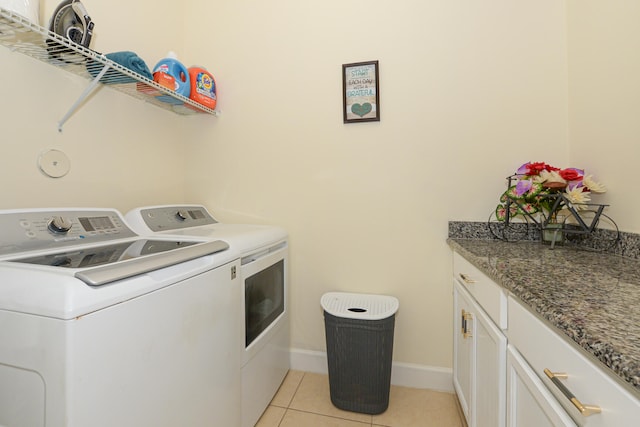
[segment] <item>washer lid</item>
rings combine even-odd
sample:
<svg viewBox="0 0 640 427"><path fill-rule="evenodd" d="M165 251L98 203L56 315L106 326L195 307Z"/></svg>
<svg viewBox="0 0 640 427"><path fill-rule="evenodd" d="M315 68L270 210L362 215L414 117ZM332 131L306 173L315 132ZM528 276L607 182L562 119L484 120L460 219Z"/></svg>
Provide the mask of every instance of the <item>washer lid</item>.
<svg viewBox="0 0 640 427"><path fill-rule="evenodd" d="M390 296L353 293L330 292L324 294L321 299L321 304L324 310L330 314L337 317L366 320L380 320L390 317L396 313L399 307L399 302L397 298Z"/></svg>
<svg viewBox="0 0 640 427"><path fill-rule="evenodd" d="M227 250L230 246L223 241L199 242L191 241L153 240L140 239L132 241L119 243L102 246L85 248L81 247L71 251L48 254L12 260L14 262L62 268L81 269L75 273L75 277L92 286L98 286L102 285L184 262L197 258Z"/></svg>
<svg viewBox="0 0 640 427"><path fill-rule="evenodd" d="M209 272L238 260L239 254L231 250L226 250L207 256L203 256L161 268L157 267L156 257L175 252L188 251L201 245L193 245L182 249L84 269L56 267L7 261L0 261L0 312L9 311L68 320L74 319L154 292L173 285L185 286L191 280L207 280ZM135 266L138 274L128 275L129 263L146 262L154 260L155 268L145 273L141 272L139 264ZM106 274L108 283L103 286L87 286L88 282L101 283ZM112 281L115 274L125 271L127 277L120 280ZM206 247L213 241L201 244Z"/></svg>

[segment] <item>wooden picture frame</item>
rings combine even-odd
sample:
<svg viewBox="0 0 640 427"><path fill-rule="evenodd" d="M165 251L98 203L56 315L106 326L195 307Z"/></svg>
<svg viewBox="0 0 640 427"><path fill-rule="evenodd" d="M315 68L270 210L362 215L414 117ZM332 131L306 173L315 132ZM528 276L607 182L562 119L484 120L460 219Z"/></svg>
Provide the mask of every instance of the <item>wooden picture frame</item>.
<svg viewBox="0 0 640 427"><path fill-rule="evenodd" d="M377 60L375 61L359 62L342 65L343 91L343 119L345 123L380 121L379 84L379 65Z"/></svg>

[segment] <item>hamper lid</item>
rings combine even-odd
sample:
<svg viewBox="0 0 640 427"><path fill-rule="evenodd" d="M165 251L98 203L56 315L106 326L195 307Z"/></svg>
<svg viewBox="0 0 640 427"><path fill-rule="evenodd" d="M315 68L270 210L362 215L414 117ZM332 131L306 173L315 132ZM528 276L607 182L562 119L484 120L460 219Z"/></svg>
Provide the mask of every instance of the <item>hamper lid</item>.
<svg viewBox="0 0 640 427"><path fill-rule="evenodd" d="M387 318L395 314L399 307L399 302L397 298L391 296L381 295L350 293L336 292L327 292L321 298L321 304L324 310L333 316L354 319L375 320L379 320Z"/></svg>

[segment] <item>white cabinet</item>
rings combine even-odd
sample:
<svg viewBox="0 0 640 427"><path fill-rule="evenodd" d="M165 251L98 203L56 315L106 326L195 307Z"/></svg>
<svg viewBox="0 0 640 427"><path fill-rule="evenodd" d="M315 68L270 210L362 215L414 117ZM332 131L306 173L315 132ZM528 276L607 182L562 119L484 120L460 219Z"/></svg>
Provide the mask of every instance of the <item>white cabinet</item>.
<svg viewBox="0 0 640 427"><path fill-rule="evenodd" d="M549 425L553 426L614 427L637 426L640 422L640 401L589 358L578 348L571 344L514 298L510 296L508 300L509 324L508 336L510 351L510 358L519 363L510 362L508 402L510 427ZM522 409L528 405L520 399L529 399L515 376L525 377L520 372L526 373L531 379L528 388L533 396L538 396L536 402L540 405L535 411L530 407L523 414ZM549 417L550 424L532 424L521 421L527 417L532 417L532 412L542 420L543 415ZM562 419L553 418L545 404L544 400L552 406L552 412ZM568 414L575 424L565 421Z"/></svg>
<svg viewBox="0 0 640 427"><path fill-rule="evenodd" d="M457 280L488 315L495 324L501 329L507 329L507 296L505 290L461 256L454 252L453 263L454 278Z"/></svg>
<svg viewBox="0 0 640 427"><path fill-rule="evenodd" d="M496 327L480 309L477 313L476 328L476 371L475 376L476 382L475 393L476 427L492 426L501 427L505 426L506 369L506 349L507 341L501 330Z"/></svg>
<svg viewBox="0 0 640 427"><path fill-rule="evenodd" d="M463 412L469 425L471 425L472 390L475 364L475 338L472 331L474 330L471 304L468 299L459 290L460 286L454 281L454 348L453 377L454 387L457 394Z"/></svg>
<svg viewBox="0 0 640 427"><path fill-rule="evenodd" d="M630 388L556 328L542 320L514 296L507 296L507 291L454 251L454 386L469 427L623 427L640 425L640 400Z"/></svg>
<svg viewBox="0 0 640 427"><path fill-rule="evenodd" d="M512 427L575 427L576 425L551 393L546 388L542 382L524 359L513 346L509 344L507 354L507 426Z"/></svg>
<svg viewBox="0 0 640 427"><path fill-rule="evenodd" d="M506 381L506 337L469 291L467 287L471 287L475 291L474 285L480 283L486 288L480 294L490 301L489 306L495 308L494 315L500 317L500 312L507 312L501 308L503 296L499 286L492 282L487 283L481 272L465 264L461 265L465 272L460 271L461 264L459 260L453 265L457 280L454 280L454 366L453 370L454 386L469 427L503 427L505 423Z"/></svg>

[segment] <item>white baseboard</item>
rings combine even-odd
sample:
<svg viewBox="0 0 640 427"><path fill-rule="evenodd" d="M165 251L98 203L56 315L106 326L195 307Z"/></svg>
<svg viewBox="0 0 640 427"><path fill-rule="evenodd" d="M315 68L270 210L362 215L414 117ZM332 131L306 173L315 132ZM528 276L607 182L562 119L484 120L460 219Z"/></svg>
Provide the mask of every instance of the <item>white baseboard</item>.
<svg viewBox="0 0 640 427"><path fill-rule="evenodd" d="M290 365L291 369L296 370L315 373L326 374L328 373L326 352L312 351L292 348L290 351Z"/></svg>
<svg viewBox="0 0 640 427"><path fill-rule="evenodd" d="M422 365L394 362L392 365L392 371L391 384L401 386L442 391L453 393L452 369ZM290 355L291 365L290 369L316 373L327 374L327 356L325 352L313 351L298 349L291 349Z"/></svg>

